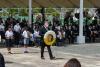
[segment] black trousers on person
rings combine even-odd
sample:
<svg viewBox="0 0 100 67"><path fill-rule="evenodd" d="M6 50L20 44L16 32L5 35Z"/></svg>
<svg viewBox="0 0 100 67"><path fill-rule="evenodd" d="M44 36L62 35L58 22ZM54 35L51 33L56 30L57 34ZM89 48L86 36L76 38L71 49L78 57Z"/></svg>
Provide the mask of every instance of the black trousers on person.
<svg viewBox="0 0 100 67"><path fill-rule="evenodd" d="M9 48L13 47L13 39L6 39L6 47Z"/></svg>
<svg viewBox="0 0 100 67"><path fill-rule="evenodd" d="M50 59L51 58L53 58L52 52L50 46L46 45L44 44L46 43L42 43L41 48L41 57L44 57L44 51L45 47L47 47Z"/></svg>
<svg viewBox="0 0 100 67"><path fill-rule="evenodd" d="M14 38L15 36L14 43L15 45L19 45L19 42L21 37L20 33L14 31Z"/></svg>

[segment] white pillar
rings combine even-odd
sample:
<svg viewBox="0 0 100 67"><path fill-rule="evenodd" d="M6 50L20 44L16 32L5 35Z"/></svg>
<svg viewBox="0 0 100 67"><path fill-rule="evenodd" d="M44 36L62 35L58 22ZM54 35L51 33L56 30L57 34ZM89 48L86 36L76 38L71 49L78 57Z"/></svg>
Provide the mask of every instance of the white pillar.
<svg viewBox="0 0 100 67"><path fill-rule="evenodd" d="M62 26L63 24L64 26L64 15L65 13L64 8L61 8L60 17Z"/></svg>
<svg viewBox="0 0 100 67"><path fill-rule="evenodd" d="M32 22L32 0L29 0L29 26L31 26Z"/></svg>
<svg viewBox="0 0 100 67"><path fill-rule="evenodd" d="M85 43L85 36L83 36L83 18L84 20L83 15L83 0L80 0L80 14L79 27L79 36L77 38L77 43L81 44L84 43Z"/></svg>
<svg viewBox="0 0 100 67"><path fill-rule="evenodd" d="M0 36L0 44L1 42L1 34Z"/></svg>

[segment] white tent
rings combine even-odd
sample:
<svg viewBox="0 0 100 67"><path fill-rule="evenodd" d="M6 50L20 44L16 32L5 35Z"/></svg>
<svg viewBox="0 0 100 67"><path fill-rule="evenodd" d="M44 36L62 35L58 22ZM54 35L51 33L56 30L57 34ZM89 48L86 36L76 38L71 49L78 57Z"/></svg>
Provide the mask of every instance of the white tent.
<svg viewBox="0 0 100 67"><path fill-rule="evenodd" d="M80 8L80 17L79 32L79 36L77 38L77 43L85 43L85 37L83 35L83 7L86 8L99 8L100 6L100 0L0 0L0 7L3 8L29 8L29 24L31 24L31 18L32 10L31 12L32 8L37 7L45 7L43 8L47 7L51 7L62 8L62 7L67 8Z"/></svg>
<svg viewBox="0 0 100 67"><path fill-rule="evenodd" d="M32 7L59 7L59 8L63 7L70 8L79 8L79 6L80 0L32 0ZM29 0L0 0L0 8L28 8L28 4ZM84 7L86 8L90 8L90 7L94 8L95 7L100 7L100 0L84 0Z"/></svg>

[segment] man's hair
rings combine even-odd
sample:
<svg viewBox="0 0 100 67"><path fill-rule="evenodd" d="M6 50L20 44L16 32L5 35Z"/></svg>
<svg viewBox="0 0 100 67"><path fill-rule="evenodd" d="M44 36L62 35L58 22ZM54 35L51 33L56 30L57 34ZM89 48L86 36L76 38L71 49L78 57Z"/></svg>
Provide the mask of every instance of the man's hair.
<svg viewBox="0 0 100 67"><path fill-rule="evenodd" d="M75 58L73 58L69 60L64 66L65 67L81 67L81 65L79 61Z"/></svg>

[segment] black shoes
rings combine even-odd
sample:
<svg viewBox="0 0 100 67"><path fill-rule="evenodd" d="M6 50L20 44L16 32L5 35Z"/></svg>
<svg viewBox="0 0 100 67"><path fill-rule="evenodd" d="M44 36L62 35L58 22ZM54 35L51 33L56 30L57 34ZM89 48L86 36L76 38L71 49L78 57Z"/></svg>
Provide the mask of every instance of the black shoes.
<svg viewBox="0 0 100 67"><path fill-rule="evenodd" d="M41 59L46 59L43 57L41 57Z"/></svg>
<svg viewBox="0 0 100 67"><path fill-rule="evenodd" d="M28 51L24 51L24 53L30 53Z"/></svg>
<svg viewBox="0 0 100 67"><path fill-rule="evenodd" d="M50 60L55 60L56 58L55 57L51 57ZM42 57L40 58L44 60L46 58Z"/></svg>
<svg viewBox="0 0 100 67"><path fill-rule="evenodd" d="M56 58L55 57L51 57L50 60L55 60Z"/></svg>
<svg viewBox="0 0 100 67"><path fill-rule="evenodd" d="M13 54L10 52L8 52L8 54Z"/></svg>

